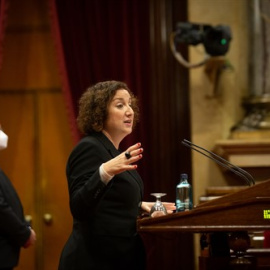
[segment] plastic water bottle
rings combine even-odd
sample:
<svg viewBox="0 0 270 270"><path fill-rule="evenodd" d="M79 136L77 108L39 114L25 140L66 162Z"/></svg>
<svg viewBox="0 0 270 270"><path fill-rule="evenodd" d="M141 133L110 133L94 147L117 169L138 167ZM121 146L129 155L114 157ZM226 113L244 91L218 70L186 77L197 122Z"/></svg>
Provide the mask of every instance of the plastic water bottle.
<svg viewBox="0 0 270 270"><path fill-rule="evenodd" d="M192 188L188 181L188 175L184 173L180 175L181 176L179 184L176 187L176 212L178 212L190 210L193 208L192 191Z"/></svg>

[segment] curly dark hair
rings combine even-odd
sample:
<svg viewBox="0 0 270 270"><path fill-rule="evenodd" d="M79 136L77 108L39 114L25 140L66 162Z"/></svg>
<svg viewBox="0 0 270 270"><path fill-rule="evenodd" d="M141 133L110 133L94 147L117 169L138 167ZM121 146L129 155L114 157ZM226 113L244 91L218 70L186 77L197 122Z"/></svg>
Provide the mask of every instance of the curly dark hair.
<svg viewBox="0 0 270 270"><path fill-rule="evenodd" d="M79 129L84 135L88 135L95 131L99 132L103 129L103 125L107 117L108 110L108 106L112 100L117 90L124 89L128 91L131 97L131 105L134 112L134 116L133 127L137 124L139 116L138 100L130 90L125 82L113 81L108 81L100 82L90 87L84 92L79 101L79 113L77 118L77 122Z"/></svg>

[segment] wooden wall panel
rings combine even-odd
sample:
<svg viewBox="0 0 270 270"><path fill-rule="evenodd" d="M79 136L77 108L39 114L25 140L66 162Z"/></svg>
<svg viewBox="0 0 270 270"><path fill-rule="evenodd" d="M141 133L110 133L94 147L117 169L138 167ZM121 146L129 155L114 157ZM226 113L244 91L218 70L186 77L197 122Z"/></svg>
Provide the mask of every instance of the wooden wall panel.
<svg viewBox="0 0 270 270"><path fill-rule="evenodd" d="M4 53L3 64L0 74L0 122L10 138L9 148L0 153L0 166L5 170L12 180L21 198L26 214L32 217L32 225L37 234L37 240L35 246L22 251L18 270L48 270L57 269L60 253L70 232L72 222L68 204L68 195L65 174L66 161L73 145L71 138L65 107L60 86L60 82L53 41L51 36L47 6L47 1L40 1L30 0L24 1L12 0L9 9L8 24L4 42ZM45 214L52 214L52 222L43 220Z"/></svg>
<svg viewBox="0 0 270 270"><path fill-rule="evenodd" d="M60 91L51 93L50 92L39 95L39 118L40 158L41 166L40 164L41 183L39 191L43 202L40 206L40 213L42 213L40 220L42 231L42 243L41 254L43 269L46 270L56 269L63 247L72 229L72 220L69 208L69 201L66 175L65 173L67 160L72 147L72 143L65 112L65 107L62 94ZM49 220L51 215L51 221Z"/></svg>

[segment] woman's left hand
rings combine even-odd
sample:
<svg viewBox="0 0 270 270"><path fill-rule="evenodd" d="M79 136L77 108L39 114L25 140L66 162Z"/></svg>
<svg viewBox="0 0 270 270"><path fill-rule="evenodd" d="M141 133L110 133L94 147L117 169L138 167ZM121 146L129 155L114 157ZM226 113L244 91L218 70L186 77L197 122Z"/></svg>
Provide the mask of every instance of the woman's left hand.
<svg viewBox="0 0 270 270"><path fill-rule="evenodd" d="M175 211L176 209L175 203L169 202L162 202L162 203L166 208L168 214L169 214L173 213L174 209ZM155 203L156 202L145 202L143 201L141 205L142 210L148 213L150 213L150 211L152 207Z"/></svg>

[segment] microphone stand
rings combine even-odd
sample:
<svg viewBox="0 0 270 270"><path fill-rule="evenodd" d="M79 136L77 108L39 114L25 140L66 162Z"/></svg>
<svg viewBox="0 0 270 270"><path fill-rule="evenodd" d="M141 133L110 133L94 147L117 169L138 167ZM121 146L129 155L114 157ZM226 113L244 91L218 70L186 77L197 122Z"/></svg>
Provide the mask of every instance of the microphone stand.
<svg viewBox="0 0 270 270"><path fill-rule="evenodd" d="M237 166L230 163L230 162L223 158L212 152L185 139L181 142L184 146L196 151L201 154L207 157L223 167L231 171L235 174L239 176L246 181L246 183L250 186L255 184L255 180L254 179L248 172Z"/></svg>
<svg viewBox="0 0 270 270"><path fill-rule="evenodd" d="M249 237L247 231L239 232L232 232L228 236L226 232L214 232L209 235L212 254L213 256L230 258L230 248L235 252L235 258L229 262L228 266L231 269L251 269L250 267L253 262L245 257L246 251L250 246ZM246 171L237 166L232 164L223 158L212 152L185 139L182 142L183 145L207 157L220 165L225 168L231 171L246 181L249 186L255 184L254 178Z"/></svg>

